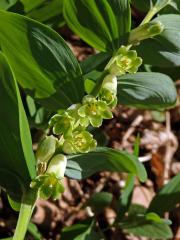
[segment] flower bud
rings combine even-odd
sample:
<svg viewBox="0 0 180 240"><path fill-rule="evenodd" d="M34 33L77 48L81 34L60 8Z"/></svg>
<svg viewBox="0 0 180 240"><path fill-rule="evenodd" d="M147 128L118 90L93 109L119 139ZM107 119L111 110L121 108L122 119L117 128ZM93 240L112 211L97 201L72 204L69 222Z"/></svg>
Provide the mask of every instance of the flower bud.
<svg viewBox="0 0 180 240"><path fill-rule="evenodd" d="M129 38L128 40L129 44L137 45L140 41L150 38L154 37L155 36L160 34L164 29L164 25L160 22L159 21L157 22L152 22L146 23L137 27L138 28L133 29L129 34Z"/></svg>
<svg viewBox="0 0 180 240"><path fill-rule="evenodd" d="M44 162L42 163L47 163L51 158L54 154L55 153L58 140L53 136L46 136L46 138L42 140L42 141L38 147L37 151L36 152L36 156L38 164Z"/></svg>
<svg viewBox="0 0 180 240"><path fill-rule="evenodd" d="M117 93L117 77L114 75L111 74L107 75L104 79L102 84L102 88L104 88L108 90L116 95Z"/></svg>
<svg viewBox="0 0 180 240"><path fill-rule="evenodd" d="M67 161L67 157L65 155L61 154L58 154L52 158L49 164L47 169L46 174L53 174L57 177L56 178L60 179L64 177L64 174L66 169Z"/></svg>

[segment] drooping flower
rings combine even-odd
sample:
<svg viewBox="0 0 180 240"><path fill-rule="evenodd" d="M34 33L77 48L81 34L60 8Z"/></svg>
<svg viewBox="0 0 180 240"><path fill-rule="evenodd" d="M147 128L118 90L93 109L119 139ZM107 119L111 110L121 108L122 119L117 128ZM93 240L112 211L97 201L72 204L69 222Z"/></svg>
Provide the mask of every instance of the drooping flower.
<svg viewBox="0 0 180 240"><path fill-rule="evenodd" d="M70 135L72 132L75 121L75 119L71 116L67 113L69 112L65 112L62 114L56 114L50 119L49 124L50 127L53 127L53 133L57 135L62 134L65 136L68 135Z"/></svg>
<svg viewBox="0 0 180 240"><path fill-rule="evenodd" d="M122 46L118 51L116 55L110 61L106 68L107 69L109 70L110 74L112 74L116 76L122 75L126 73L135 73L137 72L139 67L142 63L142 59L141 58L137 56L137 52L134 50L129 50L128 47Z"/></svg>
<svg viewBox="0 0 180 240"><path fill-rule="evenodd" d="M99 97L101 100L106 102L109 107L114 107L117 103L117 96L116 98L117 90L117 77L114 75L110 74L106 76L103 81L99 95Z"/></svg>
<svg viewBox="0 0 180 240"><path fill-rule="evenodd" d="M43 199L47 199L51 197L51 198L56 199L58 198L60 194L64 192L64 188L61 182L62 178L63 179L67 163L67 159L65 155L61 154L57 154L51 159L48 165L47 169L45 173L38 176L32 181L30 187L36 189L37 189L39 197Z"/></svg>
<svg viewBox="0 0 180 240"><path fill-rule="evenodd" d="M110 119L113 117L112 113L110 109L105 102L101 100L97 100L94 96L88 95L86 95L83 99L83 103L81 107L79 108L78 113L80 117L88 119L90 123L93 127L98 127L102 125L103 118L104 119Z"/></svg>
<svg viewBox="0 0 180 240"><path fill-rule="evenodd" d="M73 132L72 136L64 140L64 143L62 148L64 153L69 154L82 153L86 153L95 148L97 144L96 140L94 138L93 140L93 135L88 132L84 130L82 131L77 131Z"/></svg>

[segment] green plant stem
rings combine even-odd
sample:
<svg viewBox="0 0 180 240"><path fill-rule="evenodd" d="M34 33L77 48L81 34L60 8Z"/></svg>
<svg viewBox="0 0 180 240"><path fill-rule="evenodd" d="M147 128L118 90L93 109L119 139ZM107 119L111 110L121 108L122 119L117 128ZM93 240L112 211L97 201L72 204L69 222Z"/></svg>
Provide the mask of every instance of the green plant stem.
<svg viewBox="0 0 180 240"><path fill-rule="evenodd" d="M151 8L150 9L149 11L143 20L140 25L142 25L149 22L158 12L171 3L171 0L160 0L162 1L157 1L155 5Z"/></svg>
<svg viewBox="0 0 180 240"><path fill-rule="evenodd" d="M24 239L27 229L34 207L35 200L34 202L33 200L32 204L30 203L23 203L22 201L19 215L18 220L15 231L13 238L13 240L24 240Z"/></svg>
<svg viewBox="0 0 180 240"><path fill-rule="evenodd" d="M154 8L151 8L143 20L140 25L142 25L149 22L154 16L156 13L157 15L158 9L156 7L152 7Z"/></svg>
<svg viewBox="0 0 180 240"><path fill-rule="evenodd" d="M102 83L104 79L106 76L107 74L108 76L109 72L108 70L104 70L102 74L95 85L95 86L92 91L91 94L92 95L96 97L97 97L98 94L101 88Z"/></svg>

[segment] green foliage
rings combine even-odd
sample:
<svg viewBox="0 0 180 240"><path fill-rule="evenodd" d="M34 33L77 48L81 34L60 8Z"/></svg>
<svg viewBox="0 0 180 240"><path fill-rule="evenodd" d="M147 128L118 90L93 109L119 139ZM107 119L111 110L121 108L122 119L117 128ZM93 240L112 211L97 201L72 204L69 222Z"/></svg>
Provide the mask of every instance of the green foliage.
<svg viewBox="0 0 180 240"><path fill-rule="evenodd" d="M153 72L153 66L163 68L180 66L180 46L179 42L180 16L175 14L169 14L168 9L173 8L173 13L179 11L179 5L178 1L161 0L153 1L152 9L149 1L143 2L142 10L148 13L140 25L131 30L131 20L130 1L126 0L56 0L49 1L43 0L32 1L28 0L15 1L7 1L1 0L0 9L12 11L16 9L16 2L24 7L24 15L52 26L58 26L62 19L62 10L67 23L81 38L100 52L79 64L74 55L64 40L52 29L38 22L17 14L0 11L0 76L0 100L4 105L0 110L0 153L1 157L0 166L0 186L4 188L9 196L9 202L13 209L21 211L13 240L23 240L36 197L47 199L51 197L56 200L64 190L61 180L65 173L67 177L77 179L84 179L100 171L124 172L129 174L125 186L118 201L117 216L114 226L134 235L160 239L172 238L172 234L167 221L161 218L164 212L172 209L179 201L179 175L166 185L153 199L148 209L130 205L133 191L135 175L143 182L147 180L147 175L143 164L138 161L139 145L138 139L133 154L108 148L96 148L96 141L91 127L101 127L103 119L112 119L112 108L116 106L117 100L121 104L142 109L164 110L175 105L176 99L176 90L171 78L161 73L145 72L136 73L142 63L153 65L140 67ZM96 219L92 218L84 222L62 229L62 239L88 240L103 239L103 234L97 230ZM36 164L32 148L32 143L27 119L17 84L18 82L25 97L31 126L46 125L49 115L56 113L51 119L49 123L54 135L46 136L36 151ZM91 207L95 214L100 214L106 206L111 206L113 195L104 191L92 195L85 205ZM42 238L34 226L29 225L29 230L36 240ZM137 9L142 1L131 2ZM158 11L168 13L154 18ZM52 133L50 129L43 132L44 135Z"/></svg>
<svg viewBox="0 0 180 240"><path fill-rule="evenodd" d="M92 208L93 212L95 212L95 214L97 214L101 213L104 209L106 207L110 205L113 199L113 195L111 193L105 192L99 192L92 194L90 198L89 199L86 204Z"/></svg>
<svg viewBox="0 0 180 240"><path fill-rule="evenodd" d="M141 236L148 237L152 239L171 239L173 235L172 234L171 230L167 223L156 214L152 213L147 214L145 213L146 209L142 206L136 205L132 205L129 211L129 216L124 218L120 224L120 227L127 233L132 234L136 236Z"/></svg>
<svg viewBox="0 0 180 240"><path fill-rule="evenodd" d="M86 154L74 155L69 156L68 158L68 162L66 172L66 176L76 179L83 179L88 177L95 173L99 172L100 171L107 171L126 172L131 173L138 176L139 177L141 181L145 181L147 177L146 172L142 164L138 161L136 157L124 151L121 151L108 148L96 148L95 150Z"/></svg>
<svg viewBox="0 0 180 240"><path fill-rule="evenodd" d="M69 227L64 228L62 231L62 236L61 234L62 240L70 239L77 240L92 240L90 239L96 240L100 240L101 238L99 234L95 231L94 225L94 221L91 219L89 219L85 221L84 222L73 225Z"/></svg>
<svg viewBox="0 0 180 240"><path fill-rule="evenodd" d="M180 59L179 55L180 51L180 44L178 40L180 37L180 31L179 33L180 25L180 15L170 14L166 15L162 15L154 19L153 21L157 22L157 21L161 22L164 26L164 30L161 34L157 36L152 39L148 39L141 43L136 49L137 50L139 55L143 58L143 62L154 66L165 67L171 67L180 66Z"/></svg>
<svg viewBox="0 0 180 240"><path fill-rule="evenodd" d="M129 74L118 78L118 86L117 95L119 103L125 105L143 109L164 109L172 106L175 104L177 95L175 87L171 79L166 75L157 73L140 72L135 74Z"/></svg>
<svg viewBox="0 0 180 240"><path fill-rule="evenodd" d="M66 0L64 4L64 16L67 23L79 36L89 44L95 48L101 51L113 51L117 50L120 46L122 36L130 30L131 24L131 18L129 2L128 0L90 0Z"/></svg>
<svg viewBox="0 0 180 240"><path fill-rule="evenodd" d="M81 76L81 69L75 57L63 39L59 35L49 28L39 23L19 15L5 12L0 12L0 47L7 57L17 80L23 88L27 91L42 104L51 109L65 108L73 103L77 103L82 99L84 91ZM18 51L18 54L12 54L17 51ZM12 33L14 37L11 38Z"/></svg>
<svg viewBox="0 0 180 240"><path fill-rule="evenodd" d="M28 123L22 103L20 95L17 84L14 78L8 63L6 59L3 54L0 54L0 101L4 103L4 107L0 107L0 132L1 130L0 141L1 145L0 152L1 159L0 164L0 185L5 188L10 196L17 199L21 199L22 191L28 190L31 179L36 176L35 165L35 160L32 148L31 136L30 133Z"/></svg>
<svg viewBox="0 0 180 240"><path fill-rule="evenodd" d="M1 0L0 3L0 10L6 10L12 6L18 1L16 0Z"/></svg>
<svg viewBox="0 0 180 240"><path fill-rule="evenodd" d="M180 203L180 174L176 175L171 181L162 188L153 199L148 209L148 212L155 212L162 216L163 214L164 213L173 209L176 205L176 204ZM163 205L162 203L163 201Z"/></svg>

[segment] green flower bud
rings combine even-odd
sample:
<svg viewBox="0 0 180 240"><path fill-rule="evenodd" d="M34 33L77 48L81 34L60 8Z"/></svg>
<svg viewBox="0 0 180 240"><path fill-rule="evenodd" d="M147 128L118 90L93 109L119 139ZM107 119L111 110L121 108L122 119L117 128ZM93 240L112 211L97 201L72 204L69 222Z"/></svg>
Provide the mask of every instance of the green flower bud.
<svg viewBox="0 0 180 240"><path fill-rule="evenodd" d="M75 124L75 119L72 117L66 112L62 113L64 114L57 114L53 116L49 122L49 126L52 127L53 127L53 133L57 135L62 134L66 136L66 135L70 135L72 133L74 122Z"/></svg>
<svg viewBox="0 0 180 240"><path fill-rule="evenodd" d="M88 152L96 147L97 143L96 140L93 139L93 135L86 131L80 131L82 132L76 131L75 131L72 136L72 137L65 139L63 146L63 152L67 154L84 153Z"/></svg>
<svg viewBox="0 0 180 240"><path fill-rule="evenodd" d="M109 119L113 117L112 113L110 109L104 101L98 100L93 96L89 95L86 95L83 99L83 105L79 108L78 113L80 117L88 119L88 120L91 124L94 127L98 127L102 125L103 118L104 119Z"/></svg>
<svg viewBox="0 0 180 240"><path fill-rule="evenodd" d="M65 169L66 171L67 160L66 156L62 154L58 154L56 155L50 160L46 173L49 174L53 173L56 177L56 178L60 179L64 177Z"/></svg>
<svg viewBox="0 0 180 240"><path fill-rule="evenodd" d="M129 44L137 45L141 41L146 39L151 38L155 36L160 34L164 29L164 25L160 22L150 22L139 26L131 31L129 34L129 38L128 40Z"/></svg>
<svg viewBox="0 0 180 240"><path fill-rule="evenodd" d="M126 73L135 73L137 72L139 67L142 63L142 59L139 57L137 57L137 52L134 50L129 50L128 47L122 46L118 51L117 55L112 58L106 68L107 69L108 69L111 75L113 75L117 76L122 75Z"/></svg>
<svg viewBox="0 0 180 240"><path fill-rule="evenodd" d="M109 107L113 107L116 106L117 100L116 96L117 92L117 77L114 75L110 74L106 76L103 81L101 89L99 95L99 99L106 102Z"/></svg>
<svg viewBox="0 0 180 240"><path fill-rule="evenodd" d="M35 155L36 155L37 162L40 163L44 162L47 163L51 158L54 154L56 150L58 140L53 136L46 136L46 138L42 140L39 146L38 147Z"/></svg>

